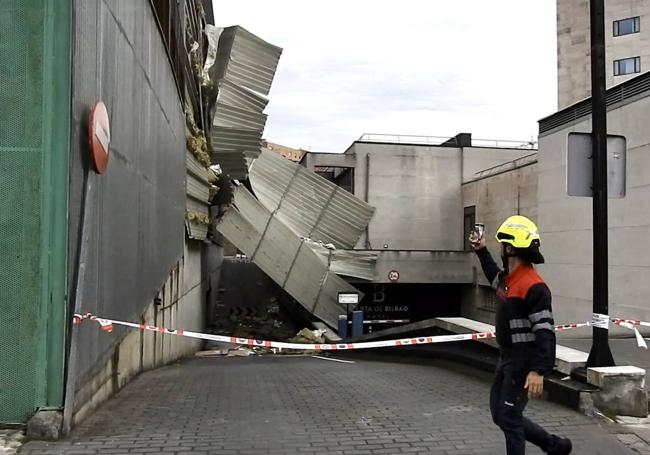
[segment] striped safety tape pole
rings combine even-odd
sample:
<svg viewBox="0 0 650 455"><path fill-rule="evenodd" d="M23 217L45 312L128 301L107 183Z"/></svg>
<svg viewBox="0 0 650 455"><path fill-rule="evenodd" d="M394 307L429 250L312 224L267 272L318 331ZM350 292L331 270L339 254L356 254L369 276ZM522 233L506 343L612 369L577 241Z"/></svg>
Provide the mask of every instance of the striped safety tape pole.
<svg viewBox="0 0 650 455"><path fill-rule="evenodd" d="M409 338L367 342L324 344L292 343L234 337L201 333L183 330L177 330L98 317L88 313L84 315L75 313L73 320L74 324L79 324L84 320L89 320L97 322L102 330L109 332L113 330L114 325L124 326L141 330L205 340L225 342L235 344L261 347L300 350L331 351L364 349L416 345L475 340L490 339L496 336L494 332L489 332L433 336ZM588 323L556 325L556 331L563 331L588 326Z"/></svg>

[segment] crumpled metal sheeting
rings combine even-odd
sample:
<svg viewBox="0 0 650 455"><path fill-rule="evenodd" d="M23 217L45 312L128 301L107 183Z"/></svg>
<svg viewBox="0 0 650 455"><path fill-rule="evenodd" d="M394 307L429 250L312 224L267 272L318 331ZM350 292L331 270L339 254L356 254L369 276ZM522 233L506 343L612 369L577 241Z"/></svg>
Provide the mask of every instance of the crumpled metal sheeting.
<svg viewBox="0 0 650 455"><path fill-rule="evenodd" d="M217 101L222 104L244 109L255 112L262 112L266 107L269 101L268 99L256 93L238 85L227 79L222 79L218 84L218 90Z"/></svg>
<svg viewBox="0 0 650 455"><path fill-rule="evenodd" d="M302 238L303 242L311 248L325 263L329 264L329 269L333 272L342 275L359 278L370 281L375 278L376 265L378 257L378 253L354 250L345 250L335 249L332 244L325 244L321 242L316 242L310 239Z"/></svg>
<svg viewBox="0 0 650 455"><path fill-rule="evenodd" d="M187 180L186 191L187 196L201 202L206 207L209 200L210 192L210 186L205 184L198 179L192 174L188 173L186 177ZM206 209L207 212L207 206Z"/></svg>
<svg viewBox="0 0 650 455"><path fill-rule="evenodd" d="M375 274L377 258L377 254L359 251L349 250L329 250L328 257L331 271L338 274L362 279L370 281L375 280Z"/></svg>
<svg viewBox="0 0 650 455"><path fill-rule="evenodd" d="M248 150L243 152L239 151L226 151L216 155L216 158L213 157L213 161L217 162L221 167L223 173L233 179L238 180L245 180L248 176L248 171L252 163L259 155L260 151Z"/></svg>
<svg viewBox="0 0 650 455"><path fill-rule="evenodd" d="M254 130L262 132L264 129L268 117L264 114L223 104L224 103L217 102L215 115L213 121L213 126L233 128L248 130Z"/></svg>
<svg viewBox="0 0 650 455"><path fill-rule="evenodd" d="M316 303L311 312L316 315L325 322L330 321L329 325L334 328L337 328L339 315L346 314L347 309L342 304L338 304L338 292L355 292L359 293L359 300L363 299L363 294L359 292L356 288L349 284L337 275L330 271L326 276L324 281L321 286L321 290Z"/></svg>
<svg viewBox="0 0 650 455"><path fill-rule="evenodd" d="M205 35L208 43L204 65L202 71L203 72L202 77L210 82L211 77L210 77L217 59L218 51L218 44L220 36L223 31L223 28L217 27L211 24L206 24L204 30Z"/></svg>
<svg viewBox="0 0 650 455"><path fill-rule="evenodd" d="M244 87L267 96L271 87L282 49L267 42L256 36L240 26L224 28L219 40L218 63L220 70L220 78L227 78L237 85Z"/></svg>
<svg viewBox="0 0 650 455"><path fill-rule="evenodd" d="M213 161L221 166L223 173L233 179L242 180L246 178L248 171L248 165L242 152L223 152L218 155L218 159L213 159Z"/></svg>
<svg viewBox="0 0 650 455"><path fill-rule="evenodd" d="M208 237L209 227L210 226L198 223L194 223L190 221L186 220L186 233L190 239L199 240L204 240Z"/></svg>
<svg viewBox="0 0 650 455"><path fill-rule="evenodd" d="M254 192L264 205L277 212L278 216L299 235L327 243L333 243L337 248L350 249L354 247L371 219L375 209L334 184L311 172L299 165L271 152L263 151L251 166L249 178Z"/></svg>
<svg viewBox="0 0 650 455"><path fill-rule="evenodd" d="M219 39L216 68L217 80L217 99L214 107L212 125L210 135L211 157L214 163L220 164L225 173L236 179L245 179L252 159L256 158L261 148L261 140L268 117L263 112L268 102L265 97L269 92L275 73L282 49L268 43L239 26L225 28L221 33Z"/></svg>
<svg viewBox="0 0 650 455"><path fill-rule="evenodd" d="M192 239L201 240L207 239L209 226L199 222L186 219L185 222L187 235ZM186 200L186 210L195 213L209 217L209 210L207 205L201 200L193 196L188 192ZM188 180L192 176L188 174Z"/></svg>
<svg viewBox="0 0 650 455"><path fill-rule="evenodd" d="M262 134L262 131L237 128L229 128L212 126L210 133L211 152L214 161L218 164L218 157L221 152L241 152L243 150L254 150L259 151Z"/></svg>
<svg viewBox="0 0 650 455"><path fill-rule="evenodd" d="M358 292L354 287L328 269L328 263L321 258L281 221L278 219L243 186L238 186L235 191L233 204L223 216L217 227L218 231L243 252L271 278L282 287L306 309L332 327L336 326L339 314L343 314L344 309L337 302L338 292Z"/></svg>

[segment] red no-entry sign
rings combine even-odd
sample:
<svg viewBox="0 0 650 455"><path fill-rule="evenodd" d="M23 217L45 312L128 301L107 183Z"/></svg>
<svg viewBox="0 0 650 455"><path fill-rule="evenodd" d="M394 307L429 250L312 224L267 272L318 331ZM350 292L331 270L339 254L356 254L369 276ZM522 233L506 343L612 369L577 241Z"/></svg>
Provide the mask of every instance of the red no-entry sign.
<svg viewBox="0 0 650 455"><path fill-rule="evenodd" d="M89 118L89 124L88 128L90 157L92 166L97 173L102 174L106 169L109 157L110 133L109 117L106 107L102 101L97 101L91 110Z"/></svg>

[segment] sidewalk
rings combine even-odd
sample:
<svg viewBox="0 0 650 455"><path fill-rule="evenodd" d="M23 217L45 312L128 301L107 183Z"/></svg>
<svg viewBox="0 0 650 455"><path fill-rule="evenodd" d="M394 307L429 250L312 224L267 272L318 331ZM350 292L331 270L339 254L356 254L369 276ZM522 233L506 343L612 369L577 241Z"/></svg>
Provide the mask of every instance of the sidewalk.
<svg viewBox="0 0 650 455"><path fill-rule="evenodd" d="M617 365L632 365L646 369L646 384L648 384L648 375L650 372L650 352L645 349L639 348L633 335L628 338L610 338L609 343L614 360ZM578 338L574 339L568 338L561 338L557 343L589 353L592 345L592 340L590 336L590 331L589 336L585 338Z"/></svg>
<svg viewBox="0 0 650 455"><path fill-rule="evenodd" d="M0 429L0 455L12 455L16 454L21 446L22 441L24 437L22 431L16 430L4 430Z"/></svg>
<svg viewBox="0 0 650 455"><path fill-rule="evenodd" d="M74 431L70 439L54 443L30 442L23 447L23 454L55 455L125 454L129 453L246 455L251 454L309 454L360 455L414 453L432 453L448 455L495 455L504 453L503 434L491 421L487 404L491 375L452 363L423 359L417 364L352 359L355 363L344 363L307 357L237 357L193 360L146 373L136 379ZM636 454L622 443L609 427L559 405L538 401L530 404L527 415L549 429L573 438L577 455L631 455ZM542 452L531 446L527 453L538 455Z"/></svg>

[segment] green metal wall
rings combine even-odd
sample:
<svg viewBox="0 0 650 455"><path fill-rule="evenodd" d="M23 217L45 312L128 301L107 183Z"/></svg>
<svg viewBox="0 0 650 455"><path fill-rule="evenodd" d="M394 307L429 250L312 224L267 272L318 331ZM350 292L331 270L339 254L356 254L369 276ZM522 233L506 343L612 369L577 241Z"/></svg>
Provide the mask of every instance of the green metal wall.
<svg viewBox="0 0 650 455"><path fill-rule="evenodd" d="M62 405L65 326L65 309L68 153L70 95L69 90L70 7L68 0L1 0L0 5L0 362L0 423L23 422L39 407L57 407Z"/></svg>

